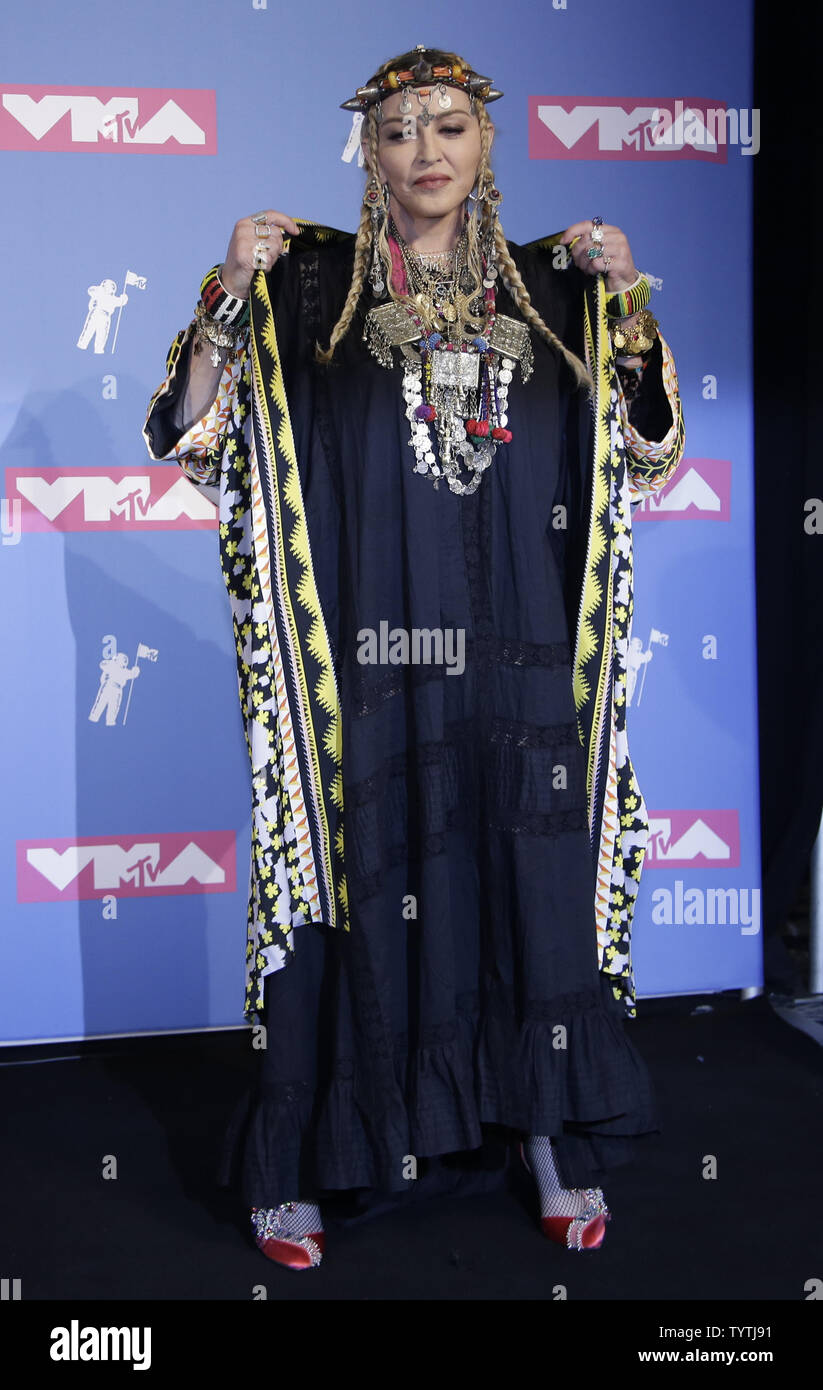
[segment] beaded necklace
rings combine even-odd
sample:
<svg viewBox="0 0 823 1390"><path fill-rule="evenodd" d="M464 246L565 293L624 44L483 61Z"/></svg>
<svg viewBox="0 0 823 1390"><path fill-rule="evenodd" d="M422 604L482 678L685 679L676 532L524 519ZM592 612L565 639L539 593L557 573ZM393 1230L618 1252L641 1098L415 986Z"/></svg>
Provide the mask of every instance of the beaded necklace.
<svg viewBox="0 0 823 1390"><path fill-rule="evenodd" d="M484 262L484 286L479 286L468 265L466 232L451 253L430 253L433 266L407 246L391 222L388 235L393 265L392 286L406 298L401 303L391 301L368 312L363 339L382 366L393 367L392 347L399 346L404 357L403 395L411 428L410 446L416 455L413 471L428 476L437 490L443 477L451 491L462 496L475 492L499 445L512 439L507 413L508 390L518 358L525 383L532 373L533 363L528 325L496 313L496 268ZM436 446L429 429L435 428Z"/></svg>

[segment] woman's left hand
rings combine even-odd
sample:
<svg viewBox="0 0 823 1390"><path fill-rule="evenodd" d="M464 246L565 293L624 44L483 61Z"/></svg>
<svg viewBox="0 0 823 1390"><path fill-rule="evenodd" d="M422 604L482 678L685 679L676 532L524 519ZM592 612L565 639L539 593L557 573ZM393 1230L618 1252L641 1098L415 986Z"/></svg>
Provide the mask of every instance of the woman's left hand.
<svg viewBox="0 0 823 1390"><path fill-rule="evenodd" d="M631 250L627 238L620 228L603 222L599 229L602 234L602 242L596 243L592 240L593 222L589 219L571 225L563 234L559 241L567 246L573 262L586 274L595 275L605 272L605 287L611 294L625 289L637 279L638 272L634 264ZM588 257L588 249L598 244L602 247L603 255L593 258Z"/></svg>

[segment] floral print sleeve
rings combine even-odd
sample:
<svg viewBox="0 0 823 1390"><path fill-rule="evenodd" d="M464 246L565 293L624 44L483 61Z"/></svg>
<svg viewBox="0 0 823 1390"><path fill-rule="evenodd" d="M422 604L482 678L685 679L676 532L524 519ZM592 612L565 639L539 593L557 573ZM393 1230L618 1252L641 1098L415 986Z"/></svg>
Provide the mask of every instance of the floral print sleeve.
<svg viewBox="0 0 823 1390"><path fill-rule="evenodd" d="M659 364L653 361L647 362L641 386L635 398L639 406L645 382L645 372L653 372L658 378L653 387L656 398L654 408L638 411L633 400L628 399L621 373L617 373L619 384L618 397L626 449L630 501L634 504L656 494L672 476L682 458L685 440L684 424L675 364L669 345L659 336L660 352ZM659 439L646 438L643 432L652 433L648 424L666 414L663 399L668 404L670 419L666 428Z"/></svg>
<svg viewBox="0 0 823 1390"><path fill-rule="evenodd" d="M143 434L152 458L177 462L188 478L198 486L211 487L219 484L222 457L225 450L228 430L236 411L238 400L238 385L246 369L247 349L243 349L226 363L220 380L216 397L206 414L180 435L179 428L180 405L189 353L192 345L193 324L175 338L167 358L167 376L150 401L146 423Z"/></svg>

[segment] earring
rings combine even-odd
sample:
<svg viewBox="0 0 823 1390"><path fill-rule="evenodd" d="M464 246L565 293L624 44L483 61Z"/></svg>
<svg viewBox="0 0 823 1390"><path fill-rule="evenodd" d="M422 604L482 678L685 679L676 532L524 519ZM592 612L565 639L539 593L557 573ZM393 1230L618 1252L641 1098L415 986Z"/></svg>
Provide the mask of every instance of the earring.
<svg viewBox="0 0 823 1390"><path fill-rule="evenodd" d="M502 195L489 179L481 194L479 191L477 207L481 201L485 202L488 211L486 232L482 240L481 247L485 263L485 271L483 283L485 288L493 288L498 275L497 260L496 233L499 206L502 202Z"/></svg>
<svg viewBox="0 0 823 1390"><path fill-rule="evenodd" d="M372 262L369 277L375 297L380 298L385 292L385 284L379 250L379 240L382 203L382 215L385 220L388 210L388 184L380 185L376 177L372 176L365 190L363 201L370 212L372 241Z"/></svg>

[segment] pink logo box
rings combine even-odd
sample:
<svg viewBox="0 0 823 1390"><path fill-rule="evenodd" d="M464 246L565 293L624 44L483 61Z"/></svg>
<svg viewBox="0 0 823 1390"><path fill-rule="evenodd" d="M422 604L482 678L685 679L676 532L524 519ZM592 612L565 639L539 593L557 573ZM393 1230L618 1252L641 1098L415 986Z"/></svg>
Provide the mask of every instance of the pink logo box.
<svg viewBox="0 0 823 1390"><path fill-rule="evenodd" d="M686 810L648 811L650 828L648 846L644 862L646 868L693 868L740 867L740 853L739 815L737 810Z"/></svg>
<svg viewBox="0 0 823 1390"><path fill-rule="evenodd" d="M218 523L218 511L213 502L187 478L176 464L96 470L82 467L6 469L5 489L11 514L14 499L21 501L20 524L23 532L61 531L213 529Z"/></svg>
<svg viewBox="0 0 823 1390"><path fill-rule="evenodd" d="M61 838L17 841L17 902L36 902L95 899L111 894L121 897L235 892L236 884L236 837L233 831L176 832L142 836Z"/></svg>
<svg viewBox="0 0 823 1390"><path fill-rule="evenodd" d="M534 159L569 160L705 160L715 163L727 163L725 104L702 99L689 100L668 98L648 99L638 97L562 96L529 96L529 158Z"/></svg>
<svg viewBox="0 0 823 1390"><path fill-rule="evenodd" d="M0 85L0 150L72 152L78 151L213 155L217 153L216 94L213 90L74 87L34 85Z"/></svg>
<svg viewBox="0 0 823 1390"><path fill-rule="evenodd" d="M654 497L646 498L632 510L632 521L694 519L724 521L730 521L732 465L728 460L702 458L683 458L673 477Z"/></svg>

